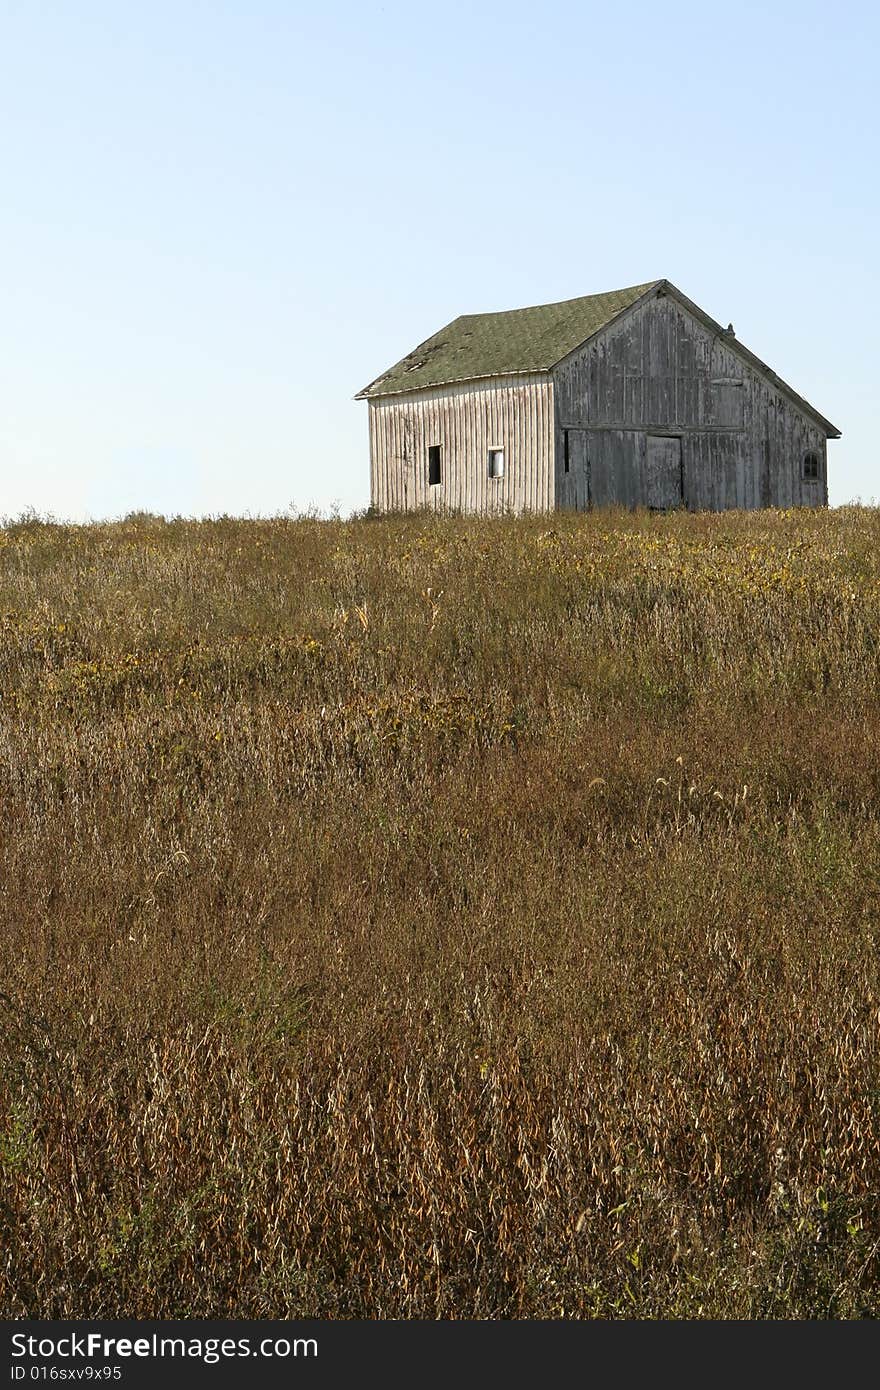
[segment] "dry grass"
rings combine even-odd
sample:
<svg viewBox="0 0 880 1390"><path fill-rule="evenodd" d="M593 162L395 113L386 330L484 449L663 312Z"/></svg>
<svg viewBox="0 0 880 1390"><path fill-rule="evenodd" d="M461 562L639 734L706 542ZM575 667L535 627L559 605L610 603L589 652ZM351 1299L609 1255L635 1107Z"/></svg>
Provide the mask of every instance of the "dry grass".
<svg viewBox="0 0 880 1390"><path fill-rule="evenodd" d="M880 513L859 510L656 518L630 514L492 522L389 520L166 523L146 516L79 530L28 520L0 531L0 1298L5 1316L665 1317L876 1317L880 1271Z"/></svg>

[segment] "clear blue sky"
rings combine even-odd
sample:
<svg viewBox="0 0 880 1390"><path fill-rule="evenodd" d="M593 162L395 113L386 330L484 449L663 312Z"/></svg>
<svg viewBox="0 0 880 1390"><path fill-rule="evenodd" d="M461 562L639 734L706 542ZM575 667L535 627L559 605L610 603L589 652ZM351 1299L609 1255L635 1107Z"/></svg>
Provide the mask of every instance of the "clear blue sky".
<svg viewBox="0 0 880 1390"><path fill-rule="evenodd" d="M367 407L350 399L367 381L455 315L553 301L665 276L725 324L844 431L829 448L831 503L880 497L878 394L880 292L880 105L877 98L879 9L867 3L679 3L576 3L302 4L277 0L55 0L0 0L0 515L31 507L63 517L114 516L135 508L191 514L364 507L368 500Z"/></svg>

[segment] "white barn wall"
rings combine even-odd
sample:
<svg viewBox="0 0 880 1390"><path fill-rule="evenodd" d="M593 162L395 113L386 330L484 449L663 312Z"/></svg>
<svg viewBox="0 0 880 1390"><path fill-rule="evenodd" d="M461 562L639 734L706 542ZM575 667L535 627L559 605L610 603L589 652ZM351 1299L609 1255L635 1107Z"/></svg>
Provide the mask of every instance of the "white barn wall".
<svg viewBox="0 0 880 1390"><path fill-rule="evenodd" d="M369 399L372 506L381 511L411 511L424 508L488 514L505 512L552 511L556 505L554 478L554 414L553 383L549 372L500 377ZM428 450L431 445L442 446L442 476L440 484L428 485ZM505 471L502 479L488 478L488 452L491 447L505 449Z"/></svg>

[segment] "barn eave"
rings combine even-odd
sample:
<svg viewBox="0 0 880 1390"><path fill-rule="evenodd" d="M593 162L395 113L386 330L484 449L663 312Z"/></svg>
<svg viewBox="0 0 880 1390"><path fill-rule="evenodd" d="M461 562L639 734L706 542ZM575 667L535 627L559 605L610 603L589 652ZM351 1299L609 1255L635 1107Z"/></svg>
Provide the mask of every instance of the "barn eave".
<svg viewBox="0 0 880 1390"><path fill-rule="evenodd" d="M524 378L549 375L556 364L552 363L548 366L500 371L456 377L451 377L439 382L421 384L384 391L377 389L377 383L372 384L356 394L352 399L357 400L376 400L405 395L420 395L433 391L442 391L448 387L466 385L475 382L491 380L504 380L508 378Z"/></svg>

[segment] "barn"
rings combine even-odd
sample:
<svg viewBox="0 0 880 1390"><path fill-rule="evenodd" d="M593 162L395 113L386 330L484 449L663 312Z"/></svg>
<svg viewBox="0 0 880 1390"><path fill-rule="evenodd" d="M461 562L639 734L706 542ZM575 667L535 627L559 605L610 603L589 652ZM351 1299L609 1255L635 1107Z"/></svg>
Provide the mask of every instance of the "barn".
<svg viewBox="0 0 880 1390"><path fill-rule="evenodd" d="M455 510L467 513L574 510L613 505L711 510L828 505L826 443L841 432L737 340L732 325L723 328L666 279L544 306L457 317L357 394L368 402L372 505L377 511Z"/></svg>

